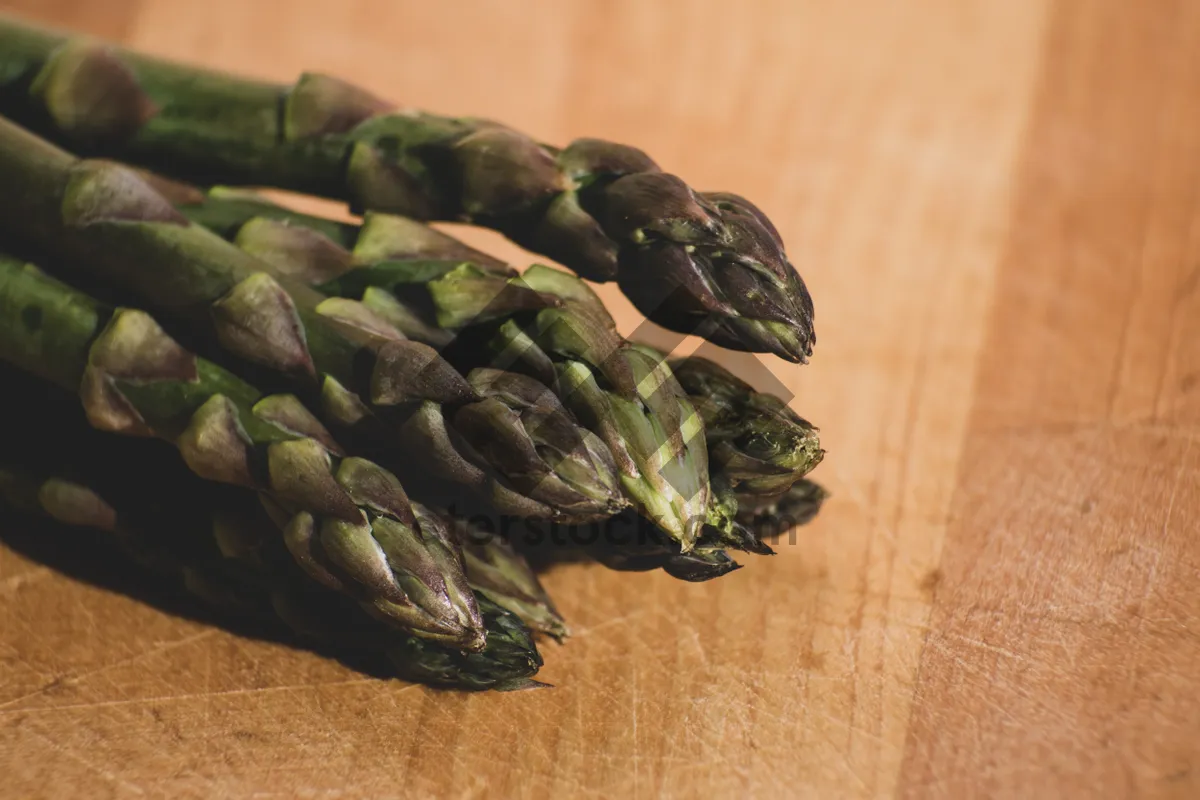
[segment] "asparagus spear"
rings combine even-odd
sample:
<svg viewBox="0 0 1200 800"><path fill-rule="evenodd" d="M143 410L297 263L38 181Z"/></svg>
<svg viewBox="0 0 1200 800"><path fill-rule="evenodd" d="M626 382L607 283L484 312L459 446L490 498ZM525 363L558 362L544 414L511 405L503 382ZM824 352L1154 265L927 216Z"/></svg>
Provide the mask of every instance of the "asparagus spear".
<svg viewBox="0 0 1200 800"><path fill-rule="evenodd" d="M383 290L395 298L374 302L373 309L409 337L438 347L448 344L460 328L507 317L518 312L561 306L559 298L529 289L511 266L422 223L397 215L368 213L362 226L295 212L252 191L220 186L205 190L144 171L141 176L192 222L210 229L297 280L307 283L325 294L347 297L369 297Z"/></svg>
<svg viewBox="0 0 1200 800"><path fill-rule="evenodd" d="M543 663L529 631L520 618L477 591L476 595L487 643L480 651L469 651L413 636L399 636L394 630L381 630L375 621L347 606L344 599L321 587L297 586L293 578L289 583L278 557L261 541L262 525L235 513L214 520L214 532L228 573L230 561L235 561L242 579L253 587L270 585L270 610L294 631L311 640L371 652L384 651L399 678L445 688L514 690L545 685L531 679Z"/></svg>
<svg viewBox="0 0 1200 800"><path fill-rule="evenodd" d="M229 353L289 378L313 397L325 420L344 427L365 427L414 452L438 475L475 488L507 513L580 521L611 514L623 508L611 459L602 444L551 402L533 402L529 396L550 394L527 385L522 393L488 391L496 382L491 374L463 376L426 344L411 341L360 303L322 295L184 219L137 176L115 164L77 159L0 119L0 180L9 187L0 200L0 228L58 259L58 263L117 284L170 315L189 316Z"/></svg>
<svg viewBox="0 0 1200 800"><path fill-rule="evenodd" d="M71 480L54 476L43 476L32 472L22 464L0 463L0 500L8 507L24 513L44 515L64 524L90 527L107 531L117 531L117 513L101 496L89 487Z"/></svg>
<svg viewBox="0 0 1200 800"><path fill-rule="evenodd" d="M355 209L394 212L422 219L462 220L493 227L525 247L557 259L588 280L615 281L643 313L666 328L702 334L717 344L805 362L814 342L812 297L785 254L781 236L763 213L743 197L726 193L696 193L637 149L595 139L580 139L559 150L494 122L400 110L361 89L331 77L307 73L293 86L274 85L183 66L0 19L0 112L18 117L75 147L209 182L269 185L345 200Z"/></svg>
<svg viewBox="0 0 1200 800"><path fill-rule="evenodd" d="M820 446L818 429L790 409L781 398L756 390L724 368L704 357L669 359L672 370L702 418L714 476L718 475L736 494L740 504L756 505L780 497L821 462L825 452ZM642 345L649 352L658 353Z"/></svg>
<svg viewBox="0 0 1200 800"><path fill-rule="evenodd" d="M486 637L486 645L480 651L468 651L414 636L399 636L395 631L383 629L372 619L347 606L343 599L319 586L297 586L294 576L289 579L271 540L262 541L263 525L251 516L234 512L215 517L212 529L228 572L229 562L235 560L240 575L253 586L270 585L270 609L294 631L308 639L371 652L384 651L399 678L441 687L478 690L486 689L513 690L544 685L531 679L544 662L524 621L478 589L474 589ZM413 507L426 525L428 513L414 502Z"/></svg>
<svg viewBox="0 0 1200 800"><path fill-rule="evenodd" d="M283 535L298 562L318 581L358 598L368 609L417 634L478 651L485 643L475 599L466 583L455 546L422 527L396 477L370 461L345 455L329 434L293 395L266 395L216 365L195 356L166 335L149 314L133 309L110 309L13 258L0 255L0 359L80 395L90 423L102 430L161 438L174 443L192 472L209 480L245 486L268 493L283 511Z"/></svg>

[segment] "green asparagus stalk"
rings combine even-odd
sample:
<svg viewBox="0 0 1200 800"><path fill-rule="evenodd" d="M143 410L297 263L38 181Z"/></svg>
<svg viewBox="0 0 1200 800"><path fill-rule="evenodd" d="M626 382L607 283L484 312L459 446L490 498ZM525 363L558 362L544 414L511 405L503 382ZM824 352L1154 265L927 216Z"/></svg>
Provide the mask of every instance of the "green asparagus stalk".
<svg viewBox="0 0 1200 800"><path fill-rule="evenodd" d="M0 255L0 359L80 395L90 423L101 430L161 438L174 443L190 469L202 478L267 492L283 513L283 535L295 558L315 580L357 598L366 608L419 635L478 651L485 643L477 605L462 573L456 546L421 527L397 478L371 461L345 455L329 434L293 395L266 395L216 365L195 356L165 334L150 315L134 309L110 309L15 259Z"/></svg>
<svg viewBox="0 0 1200 800"><path fill-rule="evenodd" d="M470 535L459 527L460 522L446 513L414 501L412 507L423 529L434 531L441 540L453 542L461 550L467 581L478 597L484 597L514 614L529 628L560 640L568 634L565 623L529 565L502 538ZM242 503L224 502L225 512L214 518L213 531L223 555L243 563L252 564L271 575L285 567L274 538L267 535L268 527L241 499ZM263 501L265 516L269 518L273 510L269 501Z"/></svg>
<svg viewBox="0 0 1200 800"><path fill-rule="evenodd" d="M347 605L342 598L320 587L304 586L280 575L283 571L277 557L264 556L260 540L262 525L235 514L218 519L213 529L223 557L221 576L232 572L252 588L270 586L270 610L293 631L310 640L365 652L384 652L398 677L442 688L511 690L543 686L532 678L543 663L528 629L518 617L480 593L476 594L487 644L480 651L466 651L414 636L402 636L392 629L381 629L376 621Z"/></svg>
<svg viewBox="0 0 1200 800"><path fill-rule="evenodd" d="M278 270L327 294L345 297L369 297L382 290L393 296L374 303L375 310L410 338L439 347L449 343L458 329L507 317L515 313L562 305L557 297L533 291L520 280L518 272L510 266L418 221L394 215L368 213L362 226L295 212L252 191L218 186L206 191L144 171L141 176L191 221L213 231L274 266Z"/></svg>
<svg viewBox="0 0 1200 800"><path fill-rule="evenodd" d="M462 376L428 345L410 340L359 302L324 296L186 220L136 175L113 163L81 161L0 119L0 181L9 188L0 199L0 229L54 257L59 265L117 284L168 315L188 316L229 354L289 378L312 398L327 423L391 436L387 439L416 454L437 476L471 486L509 514L584 521L614 513L623 507L612 461L602 443L551 402L530 403L528 385L521 396L486 391L496 383L492 374Z"/></svg>
<svg viewBox="0 0 1200 800"><path fill-rule="evenodd" d="M0 500L8 507L27 514L43 515L68 525L89 527L107 531L117 531L117 513L102 497L89 487L68 479L51 475L45 476L33 473L23 465L7 463L0 465Z"/></svg>
<svg viewBox="0 0 1200 800"><path fill-rule="evenodd" d="M743 197L726 193L697 193L637 149L595 139L580 139L560 150L493 122L400 110L361 89L331 77L306 73L293 87L264 83L148 58L91 41L32 28L10 19L0 19L0 113L13 116L76 148L210 183L270 185L347 201L353 209L399 213L413 218L468 221L497 229L522 246L560 261L588 280L616 281L635 305L652 320L676 331L700 333L719 345L806 361L814 341L812 297L785 254L779 233L763 213Z"/></svg>
<svg viewBox="0 0 1200 800"><path fill-rule="evenodd" d="M791 410L781 398L758 391L719 365L701 356L670 359L671 369L702 418L712 466L711 474L718 477L736 493L739 503L754 506L782 496L823 460L818 429ZM658 353L643 346L648 352Z"/></svg>
<svg viewBox="0 0 1200 800"><path fill-rule="evenodd" d="M534 265L518 279L509 268L451 238L404 218L370 213L361 228L292 212L243 192L214 189L207 194L161 181L156 182L186 216L213 229L297 281L319 281L320 290L359 299L372 311L416 337L424 336L422 327L437 329L440 353L462 369L500 368L505 387L514 384L513 371L522 372L553 388L584 426L596 433L612 453L625 497L688 551L708 524L726 528L731 524L719 511L708 485L706 451L699 418L663 361L628 345L596 295L583 281L560 271ZM462 267L494 276L490 283L476 282L474 307L488 309L482 316L460 324L456 338L437 326L456 293L455 273ZM516 279L524 290L548 299L540 309L498 308L494 301ZM428 305L405 295L405 288L422 293ZM458 261L438 258L451 253Z"/></svg>

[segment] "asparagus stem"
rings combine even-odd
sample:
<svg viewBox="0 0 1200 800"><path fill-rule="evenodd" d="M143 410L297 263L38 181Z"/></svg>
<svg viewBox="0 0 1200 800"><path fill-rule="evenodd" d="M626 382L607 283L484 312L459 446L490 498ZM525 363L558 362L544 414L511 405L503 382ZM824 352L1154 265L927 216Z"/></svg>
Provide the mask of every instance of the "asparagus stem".
<svg viewBox="0 0 1200 800"><path fill-rule="evenodd" d="M817 428L790 409L785 401L771 394L759 392L724 368L708 359L694 356L670 360L672 370L703 420L714 476L719 476L735 493L740 505L756 506L782 496L821 462L824 456Z"/></svg>
<svg viewBox="0 0 1200 800"><path fill-rule="evenodd" d="M0 228L55 258L57 264L123 287L170 317L188 317L226 351L241 359L286 377L315 404L324 420L336 426L386 436L388 442L421 454L423 463L439 476L475 488L508 513L568 520L587 520L623 509L613 463L601 442L574 423L565 410L542 403L534 413L476 389L485 376L463 376L426 344L412 341L362 304L342 298L329 298L186 220L135 174L113 163L78 160L10 123L0 120L0 180L13 188L0 199ZM499 442L506 458L495 457Z"/></svg>
<svg viewBox="0 0 1200 800"><path fill-rule="evenodd" d="M464 577L455 546L420 525L398 480L370 460L346 456L328 433L293 395L265 395L216 365L197 357L166 335L149 314L133 309L110 309L14 258L0 255L0 359L79 394L90 423L99 429L133 435L154 436L173 442L191 470L205 479L248 487L268 493L283 512L281 521L284 537L298 562L318 581L358 598L366 607L416 634L478 650L485 642L477 605Z"/></svg>
<svg viewBox="0 0 1200 800"><path fill-rule="evenodd" d="M561 261L586 279L617 282L638 308L657 323L687 333L699 332L717 344L805 362L814 344L812 297L785 254L779 233L763 213L743 197L726 193L697 193L637 149L595 139L579 139L560 150L490 121L403 111L357 87L327 76L307 74L288 87L177 65L0 18L0 113L13 115L78 148L209 182L270 185L347 201L353 209L392 212L422 219L460 220L493 227L525 247Z"/></svg>

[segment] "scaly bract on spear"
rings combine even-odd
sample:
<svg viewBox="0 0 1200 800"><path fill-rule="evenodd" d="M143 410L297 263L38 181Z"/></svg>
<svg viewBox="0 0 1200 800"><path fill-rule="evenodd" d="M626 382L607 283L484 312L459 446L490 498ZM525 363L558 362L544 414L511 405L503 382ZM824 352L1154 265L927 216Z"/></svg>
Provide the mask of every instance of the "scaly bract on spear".
<svg viewBox="0 0 1200 800"><path fill-rule="evenodd" d="M89 153L119 158L206 183L269 185L348 201L352 209L394 212L417 218L466 221L495 228L523 246L557 260L591 281L615 281L645 316L672 330L700 334L719 345L805 361L814 347L813 304L806 286L787 257L775 225L750 201L728 192L697 193L638 149L596 139L579 139L559 149L489 120L440 116L397 108L357 87L328 76L307 73L291 86L266 83L136 55L87 39L42 30L0 18L0 111Z"/></svg>

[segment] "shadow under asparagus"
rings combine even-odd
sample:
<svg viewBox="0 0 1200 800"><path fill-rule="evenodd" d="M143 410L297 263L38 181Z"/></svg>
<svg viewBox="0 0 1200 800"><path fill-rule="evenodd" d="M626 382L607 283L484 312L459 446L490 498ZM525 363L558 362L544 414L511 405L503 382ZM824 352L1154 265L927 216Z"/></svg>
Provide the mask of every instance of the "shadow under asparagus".
<svg viewBox="0 0 1200 800"><path fill-rule="evenodd" d="M3 368L0 379L10 392L0 433L0 503L12 512L12 521L0 518L0 538L16 551L65 574L154 605L169 613L226 628L237 634L279 642L339 660L348 667L376 677L398 677L430 685L472 689L513 689L538 685L528 679L542 663L527 630L501 604L479 597L479 606L490 638L479 653L459 653L456 649L414 639L368 615L352 601L304 580L251 493L197 480L171 451L154 440L107 436L89 428L69 395L39 392L31 377ZM63 506L45 491L55 484L74 488ZM106 512L97 514L95 504L73 502L79 491L89 494ZM59 525L43 521L47 515L71 524Z"/></svg>
<svg viewBox="0 0 1200 800"><path fill-rule="evenodd" d="M350 669L378 679L393 677L396 671L382 654L326 645L302 638L267 620L228 614L211 607L167 578L148 572L115 547L103 532L70 527L48 520L7 513L0 515L0 542L19 555L73 579L115 594L123 595L175 617L220 628L243 638L261 640L316 654L337 661Z"/></svg>

